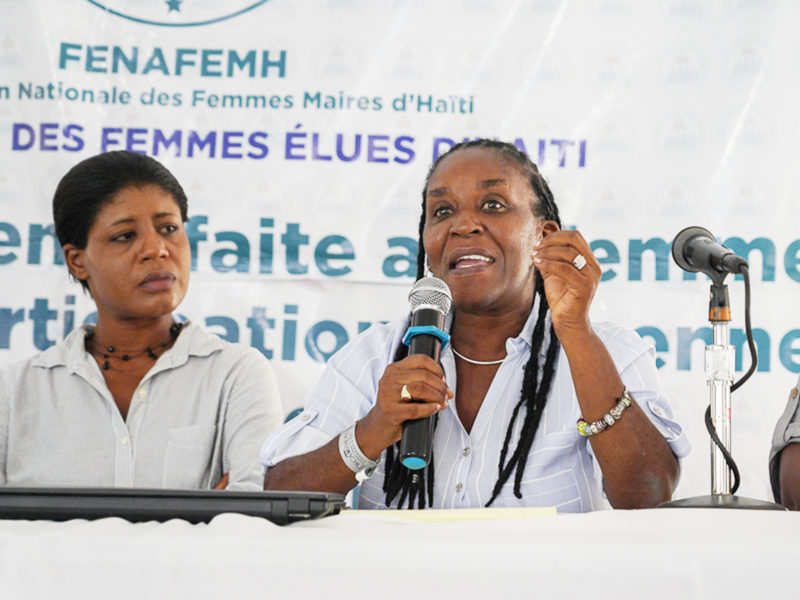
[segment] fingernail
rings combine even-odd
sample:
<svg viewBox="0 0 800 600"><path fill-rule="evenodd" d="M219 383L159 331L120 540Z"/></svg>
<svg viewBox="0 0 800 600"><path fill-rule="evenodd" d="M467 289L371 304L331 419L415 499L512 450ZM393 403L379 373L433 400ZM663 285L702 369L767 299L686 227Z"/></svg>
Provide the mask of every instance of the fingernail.
<svg viewBox="0 0 800 600"><path fill-rule="evenodd" d="M538 257L534 257L533 261L536 263L541 263L542 261L542 259Z"/></svg>
<svg viewBox="0 0 800 600"><path fill-rule="evenodd" d="M531 253L531 256L535 256L539 253L538 252L537 250L533 250Z"/></svg>

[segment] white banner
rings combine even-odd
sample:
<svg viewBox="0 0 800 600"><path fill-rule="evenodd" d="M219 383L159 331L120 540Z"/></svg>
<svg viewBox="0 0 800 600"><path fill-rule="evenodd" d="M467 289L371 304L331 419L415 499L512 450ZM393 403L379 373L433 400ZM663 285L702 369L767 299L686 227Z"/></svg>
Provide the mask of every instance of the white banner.
<svg viewBox="0 0 800 600"><path fill-rule="evenodd" d="M580 228L605 268L592 312L593 320L611 320L653 339L665 390L694 443L676 497L705 494L710 491L709 444L702 418L707 402L702 350L711 335L707 319L708 279L684 275L669 256L671 240L683 227L700 224L750 262L759 371L733 398L733 453L742 471L741 495L768 499L767 458L772 428L800 369L800 323L789 317L800 283L799 176L793 165L800 141L797 111L800 4L786 1L614 0L568 2L564 0L431 2L346 0L192 1L0 0L0 365L19 360L56 342L93 313L92 303L68 277L52 234L51 198L59 178L77 161L105 150L128 149L153 155L173 171L188 192L194 265L189 293L179 311L228 339L254 345L273 360L287 411L302 404L329 355L371 323L403 315L413 274L421 187L432 160L456 141L477 137L505 138L527 151L551 183L566 226ZM750 365L744 338L743 283L730 277L738 376Z"/></svg>

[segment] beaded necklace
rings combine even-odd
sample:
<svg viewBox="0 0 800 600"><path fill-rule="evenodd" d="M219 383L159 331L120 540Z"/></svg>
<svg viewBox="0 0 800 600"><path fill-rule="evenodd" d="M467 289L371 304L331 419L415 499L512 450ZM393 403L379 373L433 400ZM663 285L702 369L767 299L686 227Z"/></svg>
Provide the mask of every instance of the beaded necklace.
<svg viewBox="0 0 800 600"><path fill-rule="evenodd" d="M126 362L132 359L145 354L152 360L156 360L165 350L179 335L183 327L183 323L173 323L169 330L170 337L156 345L151 345L141 350L126 352L119 354L115 354L118 349L112 345L107 346L102 350L95 347L94 335L96 330L92 329L88 331L84 337L84 345L86 350L98 359L98 363L102 357L103 362L101 368L106 371L111 368L110 360L119 360ZM155 352L160 349L160 353Z"/></svg>

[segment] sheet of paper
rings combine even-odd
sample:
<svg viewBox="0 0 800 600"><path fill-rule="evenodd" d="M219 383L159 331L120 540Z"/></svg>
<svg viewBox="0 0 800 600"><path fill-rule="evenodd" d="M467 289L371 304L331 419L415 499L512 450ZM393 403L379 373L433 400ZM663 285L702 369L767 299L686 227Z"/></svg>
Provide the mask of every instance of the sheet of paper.
<svg viewBox="0 0 800 600"><path fill-rule="evenodd" d="M384 517L389 517L426 522L448 522L486 520L553 516L557 515L556 507L526 507L524 508L487 508L465 509L388 510L351 510L343 511L342 514L372 515Z"/></svg>

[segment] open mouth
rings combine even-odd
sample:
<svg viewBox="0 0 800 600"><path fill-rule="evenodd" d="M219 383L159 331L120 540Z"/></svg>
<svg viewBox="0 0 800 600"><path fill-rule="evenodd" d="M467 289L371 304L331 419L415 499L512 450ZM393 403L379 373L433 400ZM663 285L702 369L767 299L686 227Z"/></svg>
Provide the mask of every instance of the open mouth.
<svg viewBox="0 0 800 600"><path fill-rule="evenodd" d="M461 256L452 261L450 267L452 269L459 270L463 270L486 266L494 262L494 259L480 254L466 254L468 255Z"/></svg>

